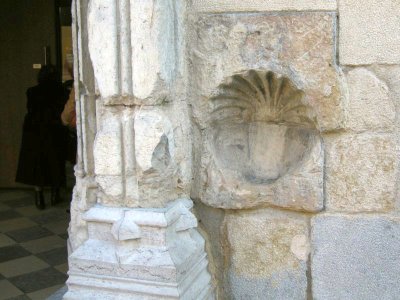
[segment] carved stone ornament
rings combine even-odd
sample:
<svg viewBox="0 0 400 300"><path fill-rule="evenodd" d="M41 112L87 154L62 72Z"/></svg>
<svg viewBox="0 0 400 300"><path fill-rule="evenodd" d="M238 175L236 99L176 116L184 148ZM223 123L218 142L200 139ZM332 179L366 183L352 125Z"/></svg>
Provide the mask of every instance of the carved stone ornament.
<svg viewBox="0 0 400 300"><path fill-rule="evenodd" d="M269 204L289 208L314 211L322 208L323 152L321 142L310 108L302 102L305 93L296 87L290 79L270 71L250 70L230 76L219 86L210 98L211 111L209 127L206 131L206 154L203 158L209 162L207 171L203 201L210 205L225 208L246 208Z"/></svg>

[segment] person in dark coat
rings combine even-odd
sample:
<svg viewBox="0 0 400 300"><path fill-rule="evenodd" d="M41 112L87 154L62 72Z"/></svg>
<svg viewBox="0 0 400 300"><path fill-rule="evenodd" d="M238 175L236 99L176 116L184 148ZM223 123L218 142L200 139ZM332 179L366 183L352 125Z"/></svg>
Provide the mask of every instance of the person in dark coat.
<svg viewBox="0 0 400 300"><path fill-rule="evenodd" d="M48 65L41 68L38 77L38 85L32 87L27 90L27 113L24 120L21 146L16 179L17 182L35 186L35 203L38 209L44 209L45 205L43 191L43 187L48 186L52 187L51 198L51 205L59 201L59 188L65 184L66 177L65 172L65 151L66 129L62 124L60 117L66 101L68 97L62 84L58 79L58 74L54 66Z"/></svg>

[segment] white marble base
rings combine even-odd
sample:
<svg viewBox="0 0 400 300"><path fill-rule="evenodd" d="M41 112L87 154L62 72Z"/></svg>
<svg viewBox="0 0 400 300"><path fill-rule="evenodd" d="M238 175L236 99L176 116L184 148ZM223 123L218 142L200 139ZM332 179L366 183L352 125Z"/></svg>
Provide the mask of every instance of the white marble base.
<svg viewBox="0 0 400 300"><path fill-rule="evenodd" d="M179 199L172 203L166 209L141 209L115 208L100 206L93 207L85 214L84 218L88 223L88 229L89 239L73 252L69 257L69 269L68 290L63 299L214 299L210 275L207 270L207 260L204 248L204 240L196 230L197 220L190 210L193 204L189 199Z"/></svg>

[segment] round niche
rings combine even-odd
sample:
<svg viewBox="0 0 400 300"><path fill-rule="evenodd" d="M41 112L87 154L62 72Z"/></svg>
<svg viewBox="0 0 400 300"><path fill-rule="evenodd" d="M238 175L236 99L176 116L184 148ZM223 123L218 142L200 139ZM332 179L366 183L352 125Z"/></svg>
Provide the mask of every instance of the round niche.
<svg viewBox="0 0 400 300"><path fill-rule="evenodd" d="M215 93L210 99L212 106L212 111L209 141L214 160L220 170L224 173L234 174L235 179L256 185L272 183L300 165L311 150L318 135L308 107L301 102L305 94L293 84L290 79L270 71L250 70L245 72L233 75L220 85Z"/></svg>

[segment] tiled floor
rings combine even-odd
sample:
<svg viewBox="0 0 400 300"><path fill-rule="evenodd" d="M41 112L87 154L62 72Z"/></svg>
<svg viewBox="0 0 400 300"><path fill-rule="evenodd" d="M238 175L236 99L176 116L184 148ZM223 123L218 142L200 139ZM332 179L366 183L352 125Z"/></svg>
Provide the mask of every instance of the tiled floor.
<svg viewBox="0 0 400 300"><path fill-rule="evenodd" d="M56 206L52 207L48 204L49 195L47 194L46 201L47 209L39 212L34 205L34 192L27 190L0 190L0 299L45 299L63 286L67 278L67 247L66 242L69 217L65 209L69 207L69 194L62 197L66 199Z"/></svg>

